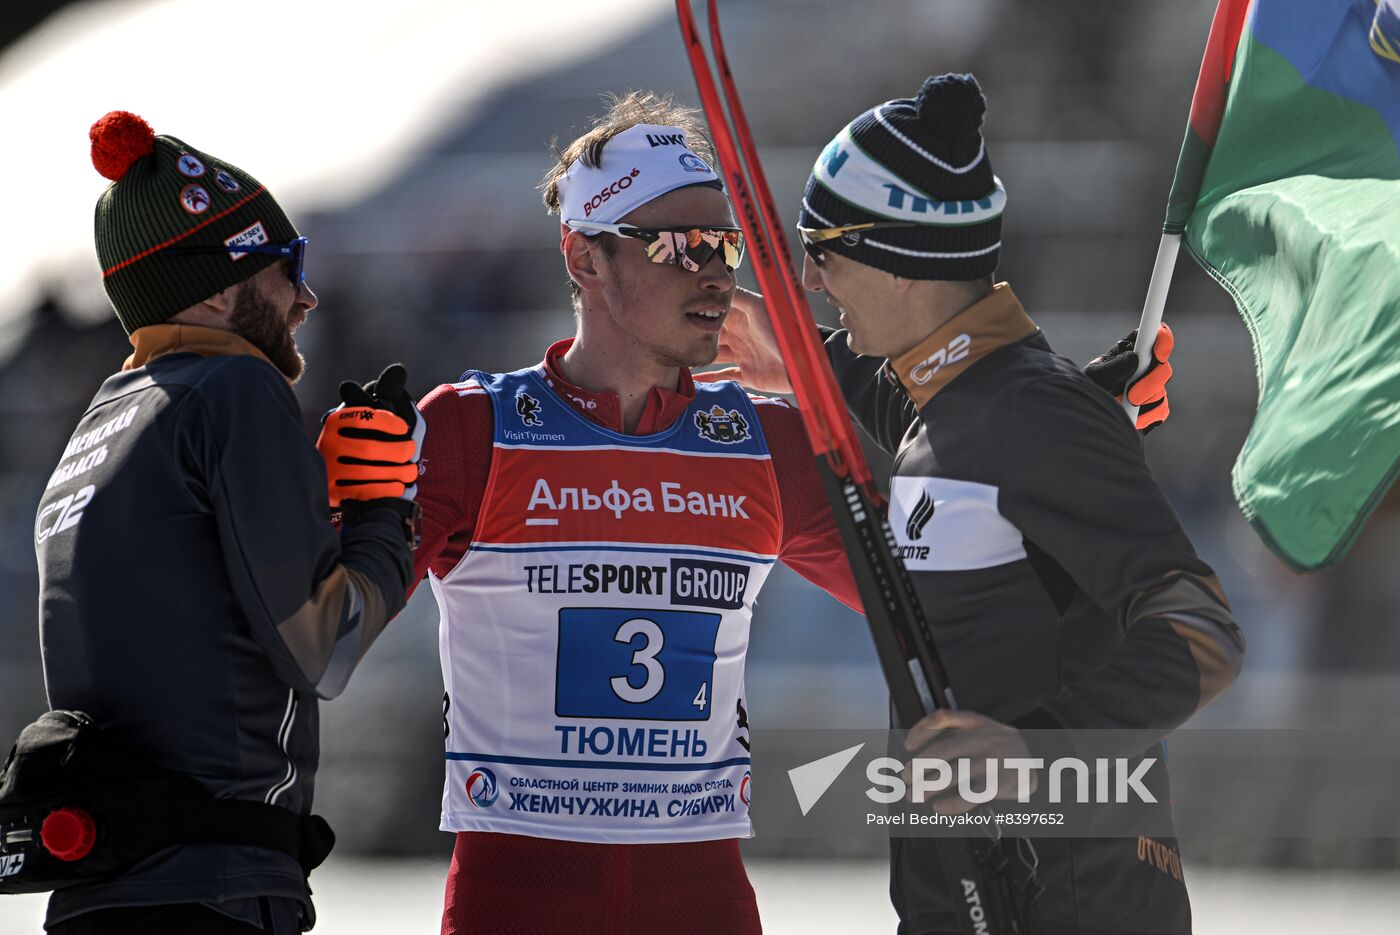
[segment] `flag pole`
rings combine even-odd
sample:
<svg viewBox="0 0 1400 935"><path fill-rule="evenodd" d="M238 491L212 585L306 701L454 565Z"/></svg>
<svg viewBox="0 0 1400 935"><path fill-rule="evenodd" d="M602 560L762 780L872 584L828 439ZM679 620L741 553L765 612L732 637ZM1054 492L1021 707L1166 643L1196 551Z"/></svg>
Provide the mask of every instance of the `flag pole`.
<svg viewBox="0 0 1400 935"><path fill-rule="evenodd" d="M1223 117L1225 95L1237 46L1252 0L1218 0L1192 99L1187 128L1168 200L1167 215L1135 342L1138 367L1129 385L1143 375L1149 366L1183 232L1197 202L1208 159ZM1121 404L1132 422L1136 422L1138 407L1128 403L1126 390Z"/></svg>
<svg viewBox="0 0 1400 935"><path fill-rule="evenodd" d="M1139 364L1129 385L1145 373L1151 364L1152 350L1163 316L1165 304L1181 241L1181 233L1164 233L1159 244L1152 274L1139 324L1134 350ZM1121 404L1131 421L1136 421L1139 407L1129 402L1125 391Z"/></svg>

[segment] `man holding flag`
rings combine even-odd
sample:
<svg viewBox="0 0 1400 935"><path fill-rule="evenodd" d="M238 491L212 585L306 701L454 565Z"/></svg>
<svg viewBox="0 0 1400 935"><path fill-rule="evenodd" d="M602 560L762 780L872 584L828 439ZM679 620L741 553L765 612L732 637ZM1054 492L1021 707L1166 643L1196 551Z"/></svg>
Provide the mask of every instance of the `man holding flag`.
<svg viewBox="0 0 1400 935"><path fill-rule="evenodd" d="M994 284L1006 192L994 174L980 131L986 102L971 75L947 75L927 80L915 98L888 102L859 115L822 151L807 185L798 229L807 253L802 282L840 307L843 330L829 334L825 347L852 415L895 459L888 520L929 622L960 707L928 715L909 732L908 749L952 763L960 757L1054 757L1022 729L1133 730L1162 737L1226 688L1239 672L1244 644L1213 572L1196 554L1146 467L1134 426L1087 375L1053 352L1006 283ZM1181 875L1144 858L1141 841L1125 839L1036 840L1044 933L1189 933L1190 909ZM891 896L907 934L956 932L958 923L934 838L893 839ZM747 295L726 322L720 354L738 367L707 376L739 379L763 391L790 391L773 333L755 297ZM1165 358L1171 335L1163 331L1154 345ZM979 728L975 750L967 732L947 728ZM1170 850L1176 868L1174 840L1151 845ZM1160 740L1144 755L1163 758ZM1156 798L1170 800L1162 780Z"/></svg>
<svg viewBox="0 0 1400 935"><path fill-rule="evenodd" d="M415 581L426 574L439 604L446 754L442 829L456 834L441 933L759 933L762 925L737 842L749 834L749 745L744 676L751 610L768 572L778 560L854 608L860 605L799 417L784 401L749 396L737 385L695 385L688 368L713 361L745 246L695 113L648 91L610 98L608 110L562 151L541 186L548 211L560 220L558 243L573 297L576 333L544 349L539 365L503 375L472 371L428 394L420 407L441 437L426 450L417 496L423 510L422 544L415 554ZM327 460L332 488L345 481L346 466ZM679 796L674 787L702 787L715 794Z"/></svg>

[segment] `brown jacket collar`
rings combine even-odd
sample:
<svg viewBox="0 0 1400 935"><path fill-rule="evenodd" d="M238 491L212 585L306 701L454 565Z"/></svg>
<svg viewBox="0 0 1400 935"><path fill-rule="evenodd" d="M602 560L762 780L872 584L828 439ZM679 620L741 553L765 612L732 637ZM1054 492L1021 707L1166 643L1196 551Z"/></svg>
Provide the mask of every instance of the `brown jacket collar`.
<svg viewBox="0 0 1400 935"><path fill-rule="evenodd" d="M252 355L272 364L265 354L245 339L231 331L210 327L176 323L143 326L131 334L129 340L135 351L124 361L122 370L130 370L143 366L158 356L169 353L194 353L206 356Z"/></svg>
<svg viewBox="0 0 1400 935"><path fill-rule="evenodd" d="M886 375L903 386L920 410L939 392L976 361L997 349L1025 338L1038 330L1006 282L994 285L992 293L960 312L909 351L888 361L885 366Z"/></svg>

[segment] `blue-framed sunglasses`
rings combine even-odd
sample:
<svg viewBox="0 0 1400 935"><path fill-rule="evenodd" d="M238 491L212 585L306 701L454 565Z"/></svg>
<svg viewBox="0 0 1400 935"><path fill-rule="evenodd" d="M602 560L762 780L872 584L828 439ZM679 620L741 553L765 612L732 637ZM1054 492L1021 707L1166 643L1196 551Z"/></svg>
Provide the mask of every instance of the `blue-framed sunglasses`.
<svg viewBox="0 0 1400 935"><path fill-rule="evenodd" d="M287 270L291 283L299 290L305 282L305 252L308 241L307 236L301 236L285 244L222 245L189 247L167 247L163 252L178 255L209 254L214 253L237 254L263 254L280 256L287 259Z"/></svg>

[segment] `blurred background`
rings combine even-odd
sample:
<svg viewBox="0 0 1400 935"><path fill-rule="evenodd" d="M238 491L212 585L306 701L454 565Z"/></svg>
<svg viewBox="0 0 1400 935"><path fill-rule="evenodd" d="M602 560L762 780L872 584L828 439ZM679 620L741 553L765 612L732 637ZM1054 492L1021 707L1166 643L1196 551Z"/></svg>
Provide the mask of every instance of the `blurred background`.
<svg viewBox="0 0 1400 935"><path fill-rule="evenodd" d="M554 2L240 3L236 8L184 0L12 1L0 6L0 218L0 738L11 738L45 707L38 647L32 521L46 479L93 392L130 351L101 290L91 239L91 209L106 183L88 162L86 128L109 109L130 109L195 147L231 159L269 186L310 241L307 275L321 302L297 337L310 365L297 390L310 434L344 378L367 380L395 359L406 363L416 396L470 368L508 370L536 363L549 343L573 332L556 222L545 214L534 186L551 163L549 140L571 141L602 108L600 93L650 87L698 104L671 3L661 0ZM777 202L792 219L812 160L850 117L881 100L911 96L930 72L974 71L990 99L985 132L993 165L1009 191L1000 269L1057 350L1083 364L1137 324L1214 0L866 0L729 0L720 5L729 55ZM1199 727L1400 726L1400 526L1395 503L1384 503L1342 566L1307 578L1291 575L1262 545L1234 505L1228 472L1252 419L1256 388L1248 335L1226 294L1183 257L1165 314L1177 337L1171 420L1147 445L1150 463L1202 556L1217 569L1249 641L1245 676L1192 723ZM424 587L376 646L344 696L323 708L323 758L316 799L340 835L324 919L365 919L397 893L438 901L451 838L437 831L442 762L435 603ZM1202 931L1319 931L1307 911L1354 911L1352 930L1383 931L1400 900L1400 845L1394 833L1372 839L1323 841L1278 837L1183 842ZM862 619L781 567L771 578L755 616L748 677L751 718L773 725L875 726L885 724L885 692ZM859 842L766 840L745 842L769 930L785 931L826 900L887 931L882 854ZM838 930L837 917L823 910L802 931ZM436 907L415 907L430 929Z"/></svg>

